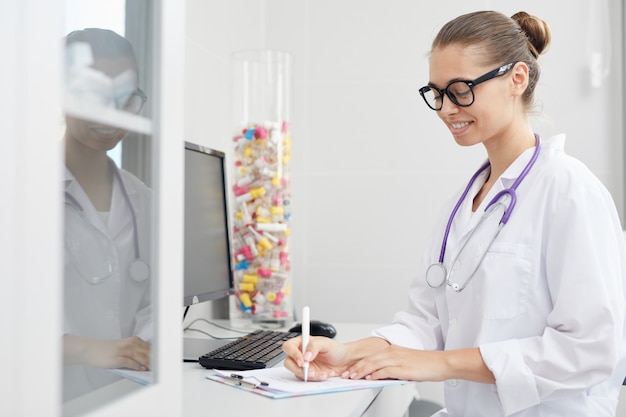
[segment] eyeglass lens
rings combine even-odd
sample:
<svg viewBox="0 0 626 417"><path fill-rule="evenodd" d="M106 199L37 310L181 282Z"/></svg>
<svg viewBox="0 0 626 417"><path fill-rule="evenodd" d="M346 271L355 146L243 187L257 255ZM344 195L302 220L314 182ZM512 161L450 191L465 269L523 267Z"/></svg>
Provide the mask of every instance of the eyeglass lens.
<svg viewBox="0 0 626 417"><path fill-rule="evenodd" d="M444 90L452 102L460 106L468 106L472 104L474 100L474 96L472 88L464 81L458 81L452 83ZM429 87L422 90L422 95L429 106L434 109L441 109L443 100L443 91L441 92L433 87Z"/></svg>

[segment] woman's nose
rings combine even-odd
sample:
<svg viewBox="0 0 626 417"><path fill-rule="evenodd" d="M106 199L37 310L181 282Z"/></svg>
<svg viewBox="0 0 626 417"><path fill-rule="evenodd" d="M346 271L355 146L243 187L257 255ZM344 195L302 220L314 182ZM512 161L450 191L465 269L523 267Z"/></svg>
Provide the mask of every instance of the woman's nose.
<svg viewBox="0 0 626 417"><path fill-rule="evenodd" d="M444 98L443 96L442 106L439 112L440 116L442 116L452 114L458 112L459 106L457 106L446 94Z"/></svg>

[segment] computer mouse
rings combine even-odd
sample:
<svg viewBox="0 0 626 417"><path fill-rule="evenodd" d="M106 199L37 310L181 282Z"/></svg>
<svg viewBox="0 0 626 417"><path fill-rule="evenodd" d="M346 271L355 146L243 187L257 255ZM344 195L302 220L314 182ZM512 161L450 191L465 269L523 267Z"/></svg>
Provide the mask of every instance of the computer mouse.
<svg viewBox="0 0 626 417"><path fill-rule="evenodd" d="M324 336L330 338L334 338L336 335L336 330L334 326L328 323L323 322L316 320L310 320L310 336ZM301 323L298 323L288 330L291 332L301 333L302 329Z"/></svg>

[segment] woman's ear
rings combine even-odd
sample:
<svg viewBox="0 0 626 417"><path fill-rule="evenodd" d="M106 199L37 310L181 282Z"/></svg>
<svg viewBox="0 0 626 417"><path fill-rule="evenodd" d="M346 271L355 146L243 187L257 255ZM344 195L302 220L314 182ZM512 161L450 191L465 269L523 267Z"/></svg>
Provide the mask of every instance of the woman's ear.
<svg viewBox="0 0 626 417"><path fill-rule="evenodd" d="M520 96L524 94L529 83L529 69L526 63L522 62L517 62L511 71L512 73L511 80L512 84L512 94L515 96Z"/></svg>

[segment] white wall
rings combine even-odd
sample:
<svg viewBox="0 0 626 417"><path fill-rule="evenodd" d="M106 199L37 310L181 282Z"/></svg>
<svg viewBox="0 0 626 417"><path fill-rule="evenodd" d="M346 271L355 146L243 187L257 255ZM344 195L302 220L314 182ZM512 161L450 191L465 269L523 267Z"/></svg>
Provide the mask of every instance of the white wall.
<svg viewBox="0 0 626 417"><path fill-rule="evenodd" d="M459 149L438 118L423 103L416 90L428 81L428 52L432 39L442 24L461 13L483 9L495 9L511 15L523 6L512 0L447 1L445 5L407 0L302 0L212 1L188 0L187 11L186 139L230 152L230 54L233 50L263 47L288 51L294 55L295 92L293 126L293 233L292 250L294 299L297 311L305 303L310 305L316 318L329 321L388 322L396 310L406 305L406 290L430 234L431 225L448 195L465 183L485 155L481 147ZM621 3L610 0L613 48L611 73L600 90L590 88L586 50L589 0L578 2L584 6L573 8L570 1L524 1L523 10L546 19L553 31L552 46L542 58L543 74L536 96L543 101L544 117L533 121L536 131L545 137L562 132L568 133L567 151L585 162L612 192L621 214L624 210L623 151L623 113Z"/></svg>

